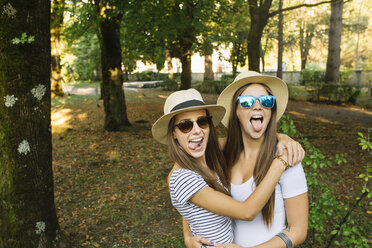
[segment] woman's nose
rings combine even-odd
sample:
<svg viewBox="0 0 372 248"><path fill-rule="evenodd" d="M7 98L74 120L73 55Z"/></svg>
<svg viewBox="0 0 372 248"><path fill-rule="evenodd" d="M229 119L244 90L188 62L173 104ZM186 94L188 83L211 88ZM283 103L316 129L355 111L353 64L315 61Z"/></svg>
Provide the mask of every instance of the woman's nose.
<svg viewBox="0 0 372 248"><path fill-rule="evenodd" d="M251 107L254 109L261 109L262 107L259 101L259 99L256 99L254 105Z"/></svg>

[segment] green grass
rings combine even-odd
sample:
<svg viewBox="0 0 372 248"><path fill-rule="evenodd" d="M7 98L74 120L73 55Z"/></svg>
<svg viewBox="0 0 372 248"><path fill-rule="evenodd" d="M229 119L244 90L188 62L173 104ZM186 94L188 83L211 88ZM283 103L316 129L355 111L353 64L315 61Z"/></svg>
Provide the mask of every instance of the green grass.
<svg viewBox="0 0 372 248"><path fill-rule="evenodd" d="M52 98L51 102L52 106L52 108L58 108L65 105L73 105L90 100L95 99L99 99L99 95L71 95L69 96Z"/></svg>

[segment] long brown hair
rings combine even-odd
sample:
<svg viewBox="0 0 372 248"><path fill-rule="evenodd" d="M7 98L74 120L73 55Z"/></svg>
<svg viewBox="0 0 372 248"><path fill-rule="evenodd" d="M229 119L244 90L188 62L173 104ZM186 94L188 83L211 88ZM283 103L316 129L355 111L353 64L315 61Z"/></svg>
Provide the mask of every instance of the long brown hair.
<svg viewBox="0 0 372 248"><path fill-rule="evenodd" d="M167 140L168 138L168 145L171 158L183 168L191 170L201 175L208 185L214 189L223 193L230 195L229 190L230 186L227 179L227 171L225 171L227 168L225 160L219 146L215 129L212 120L209 125L209 136L207 146L205 152L206 162L209 169L217 174L222 185L218 183L216 176L212 174L205 169L200 166L194 157L193 157L187 153L173 136L173 132L175 128L175 115L170 121L168 127ZM208 110L206 110L208 117L209 115Z"/></svg>
<svg viewBox="0 0 372 248"><path fill-rule="evenodd" d="M250 83L237 90L233 96L229 120L227 142L224 151L224 157L225 155L228 174L228 178L230 181L232 168L237 161L244 147L240 124L236 113L237 103L237 97L241 95L246 88L253 83ZM256 186L260 184L267 173L273 161L273 158L275 154L277 142L276 134L277 130L276 115L276 103L271 112L271 118L264 134L264 139L261 145L260 150L255 165L253 175ZM263 219L265 224L268 228L271 226L273 220L275 197L275 190L262 210ZM270 95L272 95L272 91L268 86L258 83L257 83L265 88Z"/></svg>

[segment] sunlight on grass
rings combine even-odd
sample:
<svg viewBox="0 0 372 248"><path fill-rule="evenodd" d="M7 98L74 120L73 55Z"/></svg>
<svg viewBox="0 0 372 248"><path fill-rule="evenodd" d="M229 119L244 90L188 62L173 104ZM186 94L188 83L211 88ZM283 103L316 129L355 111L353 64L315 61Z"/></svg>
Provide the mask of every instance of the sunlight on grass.
<svg viewBox="0 0 372 248"><path fill-rule="evenodd" d="M68 129L73 127L70 125L70 121L72 118L72 110L70 109L62 109L55 112L52 112L51 116L52 124L52 133L61 133Z"/></svg>
<svg viewBox="0 0 372 248"><path fill-rule="evenodd" d="M309 118L307 114L301 113L294 111L288 111L289 114L294 115L298 117L312 119L314 122L314 120L330 124L342 124L339 122L335 122L322 117L315 117L317 116Z"/></svg>
<svg viewBox="0 0 372 248"><path fill-rule="evenodd" d="M82 113L77 115L77 120L78 118L81 122L82 121L86 120L88 115L86 114L88 113Z"/></svg>

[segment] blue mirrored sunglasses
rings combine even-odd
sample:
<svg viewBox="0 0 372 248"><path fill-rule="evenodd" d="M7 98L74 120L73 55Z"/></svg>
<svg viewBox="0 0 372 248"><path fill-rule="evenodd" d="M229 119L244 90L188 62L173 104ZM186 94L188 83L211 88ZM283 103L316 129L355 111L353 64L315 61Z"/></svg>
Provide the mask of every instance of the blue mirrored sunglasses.
<svg viewBox="0 0 372 248"><path fill-rule="evenodd" d="M271 95L265 95L258 97L256 97L248 95L242 95L244 96L240 96L236 99L238 100L242 108L252 108L255 103L256 99L258 99L262 107L267 108L273 108L275 104L275 96Z"/></svg>

